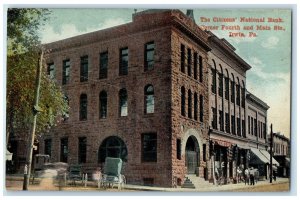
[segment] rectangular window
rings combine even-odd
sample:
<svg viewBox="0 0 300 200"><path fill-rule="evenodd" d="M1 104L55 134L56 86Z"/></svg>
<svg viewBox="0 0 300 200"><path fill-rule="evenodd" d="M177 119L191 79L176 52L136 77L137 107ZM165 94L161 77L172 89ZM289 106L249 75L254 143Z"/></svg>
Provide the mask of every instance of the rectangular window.
<svg viewBox="0 0 300 200"><path fill-rule="evenodd" d="M202 95L200 95L200 121L203 122L203 117L204 113L202 112L204 112L203 108L204 110L204 100Z"/></svg>
<svg viewBox="0 0 300 200"><path fill-rule="evenodd" d="M242 88L242 108L245 108L245 88Z"/></svg>
<svg viewBox="0 0 300 200"><path fill-rule="evenodd" d="M229 113L227 113L225 114L226 128L226 132L229 133L230 133L230 124L229 117Z"/></svg>
<svg viewBox="0 0 300 200"><path fill-rule="evenodd" d="M218 87L219 91L217 92L219 92L219 96L222 97L223 97L223 75L221 74L220 73L218 78L219 80L219 89Z"/></svg>
<svg viewBox="0 0 300 200"><path fill-rule="evenodd" d="M187 60L188 64L188 76L191 76L191 58L192 60L191 55L192 57L191 53L191 49L188 48L188 55L186 56L188 56Z"/></svg>
<svg viewBox="0 0 300 200"><path fill-rule="evenodd" d="M155 133L145 133L147 134L142 134L142 162L156 162L157 160L157 134Z"/></svg>
<svg viewBox="0 0 300 200"><path fill-rule="evenodd" d="M61 147L60 152L61 150L60 161L63 162L68 163L68 138L62 138L61 141Z"/></svg>
<svg viewBox="0 0 300 200"><path fill-rule="evenodd" d="M241 135L241 123L240 118L237 118L237 135Z"/></svg>
<svg viewBox="0 0 300 200"><path fill-rule="evenodd" d="M196 120L197 122L198 118L198 96L195 92L194 97L194 120Z"/></svg>
<svg viewBox="0 0 300 200"><path fill-rule="evenodd" d="M258 121L258 137L261 138L261 132L260 125L260 121Z"/></svg>
<svg viewBox="0 0 300 200"><path fill-rule="evenodd" d="M50 139L45 139L44 142L44 154L49 155L51 157L52 144L52 140Z"/></svg>
<svg viewBox="0 0 300 200"><path fill-rule="evenodd" d="M246 137L245 136L246 134L245 127L245 120L243 118L242 123L242 136Z"/></svg>
<svg viewBox="0 0 300 200"><path fill-rule="evenodd" d="M69 60L64 60L63 63L63 75L62 84L64 85L69 83L70 77L70 60L68 59Z"/></svg>
<svg viewBox="0 0 300 200"><path fill-rule="evenodd" d="M203 60L201 56L199 56L199 70L200 78L200 82L203 82Z"/></svg>
<svg viewBox="0 0 300 200"><path fill-rule="evenodd" d="M251 132L251 125L250 127L251 123L250 116L248 116L248 133L250 136Z"/></svg>
<svg viewBox="0 0 300 200"><path fill-rule="evenodd" d="M144 63L145 61L144 65L144 69L145 71L152 70L154 67L154 56L155 46L154 42L150 42L146 44L145 45L145 54L144 59L145 57Z"/></svg>
<svg viewBox="0 0 300 200"><path fill-rule="evenodd" d="M107 78L108 68L108 52L103 52L101 53L100 54L100 64L99 75L99 79L103 79Z"/></svg>
<svg viewBox="0 0 300 200"><path fill-rule="evenodd" d="M181 45L181 72L184 73L185 73L185 47L182 43Z"/></svg>
<svg viewBox="0 0 300 200"><path fill-rule="evenodd" d="M177 155L177 159L180 160L181 160L181 140L179 139L177 139L176 142Z"/></svg>
<svg viewBox="0 0 300 200"><path fill-rule="evenodd" d="M213 129L217 129L217 109L213 107L212 108L212 115L213 113L212 125Z"/></svg>
<svg viewBox="0 0 300 200"><path fill-rule="evenodd" d="M197 80L198 78L198 55L195 51L194 56L194 73L193 71L194 75L194 79Z"/></svg>
<svg viewBox="0 0 300 200"><path fill-rule="evenodd" d="M206 144L203 144L203 161L206 162Z"/></svg>
<svg viewBox="0 0 300 200"><path fill-rule="evenodd" d="M86 158L87 142L87 138L85 137L79 137L78 140L78 161L79 165L81 163L86 163Z"/></svg>
<svg viewBox="0 0 300 200"><path fill-rule="evenodd" d="M236 85L236 104L239 105L240 105L240 86L238 85Z"/></svg>
<svg viewBox="0 0 300 200"><path fill-rule="evenodd" d="M256 137L257 135L257 119L254 119L254 133Z"/></svg>
<svg viewBox="0 0 300 200"><path fill-rule="evenodd" d="M251 135L255 134L254 133L254 130L253 117L251 117Z"/></svg>
<svg viewBox="0 0 300 200"><path fill-rule="evenodd" d="M226 77L225 80L225 99L228 100L229 100L229 78Z"/></svg>
<svg viewBox="0 0 300 200"><path fill-rule="evenodd" d="M231 102L234 103L235 99L235 85L234 81L231 81Z"/></svg>
<svg viewBox="0 0 300 200"><path fill-rule="evenodd" d="M212 83L211 87L212 93L216 94L216 70L214 69L211 70L212 74Z"/></svg>
<svg viewBox="0 0 300 200"><path fill-rule="evenodd" d="M127 75L128 73L128 59L129 61L128 53L128 49L127 47L125 48L120 49L120 58L119 63L120 61L119 66L119 75Z"/></svg>
<svg viewBox="0 0 300 200"><path fill-rule="evenodd" d="M223 111L221 110L219 110L219 121L220 131L224 131L224 120Z"/></svg>
<svg viewBox="0 0 300 200"><path fill-rule="evenodd" d="M233 114L231 117L231 128L232 128L231 132L232 134L236 134L236 133L235 129L236 131L235 124L235 117Z"/></svg>
<svg viewBox="0 0 300 200"><path fill-rule="evenodd" d="M266 124L265 123L263 124L264 130L264 139L266 139Z"/></svg>
<svg viewBox="0 0 300 200"><path fill-rule="evenodd" d="M80 82L83 82L88 81L88 56L85 56L81 57L81 61L80 76Z"/></svg>
<svg viewBox="0 0 300 200"><path fill-rule="evenodd" d="M55 77L55 68L54 63L49 63L48 66L47 71L50 78L50 79L54 79Z"/></svg>

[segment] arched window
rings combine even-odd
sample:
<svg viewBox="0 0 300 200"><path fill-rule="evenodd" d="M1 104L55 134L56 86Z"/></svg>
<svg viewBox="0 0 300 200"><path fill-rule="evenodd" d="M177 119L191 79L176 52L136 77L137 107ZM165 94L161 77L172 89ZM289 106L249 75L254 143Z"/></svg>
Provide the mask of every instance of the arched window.
<svg viewBox="0 0 300 200"><path fill-rule="evenodd" d="M128 115L128 111L127 92L125 88L124 88L120 90L119 95L119 100L120 112L120 116L126 116Z"/></svg>
<svg viewBox="0 0 300 200"><path fill-rule="evenodd" d="M101 91L99 96L100 104L100 118L106 118L107 116L107 92L105 91Z"/></svg>
<svg viewBox="0 0 300 200"><path fill-rule="evenodd" d="M192 95L191 90L188 90L188 117L191 118L192 118Z"/></svg>
<svg viewBox="0 0 300 200"><path fill-rule="evenodd" d="M85 94L81 94L80 99L80 120L87 120L87 95Z"/></svg>
<svg viewBox="0 0 300 200"><path fill-rule="evenodd" d="M194 119L197 120L198 120L198 96L196 92L194 94Z"/></svg>
<svg viewBox="0 0 300 200"><path fill-rule="evenodd" d="M181 90L181 115L184 116L185 116L185 89L182 85Z"/></svg>
<svg viewBox="0 0 300 200"><path fill-rule="evenodd" d="M242 108L245 108L245 85L243 80L242 82L242 86L241 93L242 91L241 99L242 103L240 104L242 104Z"/></svg>
<svg viewBox="0 0 300 200"><path fill-rule="evenodd" d="M145 100L145 113L154 113L154 89L152 85L147 85L144 90Z"/></svg>
<svg viewBox="0 0 300 200"><path fill-rule="evenodd" d="M120 158L124 161L126 162L127 160L127 156L128 154L126 146L124 142L121 138L114 136L110 136L103 141L99 148L98 157L98 163L100 163L105 162L105 158L108 157Z"/></svg>
<svg viewBox="0 0 300 200"><path fill-rule="evenodd" d="M232 75L231 88L231 102L234 103L235 103L235 81L234 76L235 75L231 74Z"/></svg>
<svg viewBox="0 0 300 200"><path fill-rule="evenodd" d="M239 107L240 103L240 84L238 76L237 78L236 93L236 103Z"/></svg>

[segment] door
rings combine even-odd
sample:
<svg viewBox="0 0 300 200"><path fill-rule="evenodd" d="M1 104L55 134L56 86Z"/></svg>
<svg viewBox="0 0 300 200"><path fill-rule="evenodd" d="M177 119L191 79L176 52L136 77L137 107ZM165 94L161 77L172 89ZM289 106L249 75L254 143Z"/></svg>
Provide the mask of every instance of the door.
<svg viewBox="0 0 300 200"><path fill-rule="evenodd" d="M190 174L194 174L196 173L197 163L197 153L195 151L191 151L187 150L186 153L186 157L187 169L187 173Z"/></svg>

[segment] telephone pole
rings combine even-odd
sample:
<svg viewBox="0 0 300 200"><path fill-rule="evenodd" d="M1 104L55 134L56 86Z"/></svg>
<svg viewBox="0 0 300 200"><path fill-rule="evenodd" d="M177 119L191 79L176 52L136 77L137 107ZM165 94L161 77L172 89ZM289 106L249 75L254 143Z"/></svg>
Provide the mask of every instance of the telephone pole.
<svg viewBox="0 0 300 200"><path fill-rule="evenodd" d="M42 69L43 61L43 50L41 50L40 57L38 61L37 71L36 75L34 103L33 108L33 122L31 131L28 139L26 161L24 171L24 177L23 186L23 190L28 190L29 180L30 180L31 168L32 161L33 147L34 142L36 125L38 111L39 113L41 110L38 105L39 99L39 94L41 78Z"/></svg>
<svg viewBox="0 0 300 200"><path fill-rule="evenodd" d="M271 127L270 140L270 183L272 183L273 173L273 168L272 164L273 165L272 161L273 155L273 134L272 125L271 123Z"/></svg>

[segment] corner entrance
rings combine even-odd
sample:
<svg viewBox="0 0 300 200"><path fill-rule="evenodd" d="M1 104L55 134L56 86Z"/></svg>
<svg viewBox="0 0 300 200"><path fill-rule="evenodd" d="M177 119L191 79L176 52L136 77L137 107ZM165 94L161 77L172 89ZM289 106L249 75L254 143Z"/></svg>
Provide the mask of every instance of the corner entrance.
<svg viewBox="0 0 300 200"><path fill-rule="evenodd" d="M196 174L196 170L200 165L200 152L199 145L197 140L194 136L190 136L187 141L185 149L185 155L186 161L185 163L187 167L187 173L190 174Z"/></svg>

